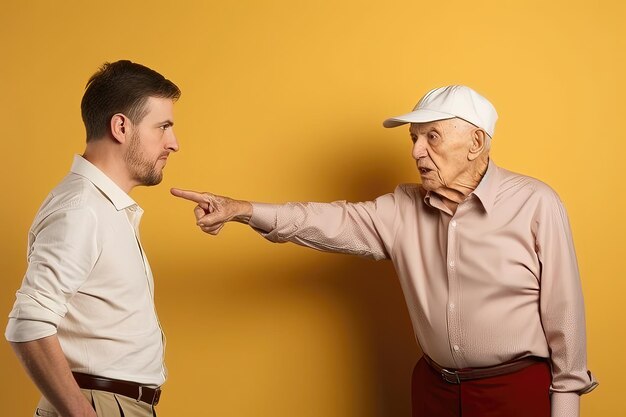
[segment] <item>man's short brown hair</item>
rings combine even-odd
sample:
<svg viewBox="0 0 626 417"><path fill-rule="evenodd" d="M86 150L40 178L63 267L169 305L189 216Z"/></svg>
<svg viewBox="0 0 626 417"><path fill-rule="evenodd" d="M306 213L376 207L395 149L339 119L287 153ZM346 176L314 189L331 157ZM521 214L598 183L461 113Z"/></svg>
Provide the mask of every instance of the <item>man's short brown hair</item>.
<svg viewBox="0 0 626 417"><path fill-rule="evenodd" d="M110 131L110 121L114 114L121 113L128 117L134 125L139 123L146 114L145 105L149 97L168 98L176 101L181 95L180 88L157 72L145 66L126 60L121 60L116 62L103 64L99 70L89 79L81 103L82 118L85 125L87 141L102 138Z"/></svg>

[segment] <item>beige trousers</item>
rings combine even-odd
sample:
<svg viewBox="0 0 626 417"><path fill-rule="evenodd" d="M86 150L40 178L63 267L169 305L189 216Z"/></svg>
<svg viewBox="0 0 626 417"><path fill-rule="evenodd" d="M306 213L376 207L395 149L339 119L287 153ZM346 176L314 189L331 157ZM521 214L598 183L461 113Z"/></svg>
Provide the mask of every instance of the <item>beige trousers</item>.
<svg viewBox="0 0 626 417"><path fill-rule="evenodd" d="M134 399L120 395L102 391L81 389L81 391L93 406L97 413L98 417L151 417L156 416L151 405L143 402L139 402ZM39 401L34 417L61 417L56 410L44 396Z"/></svg>

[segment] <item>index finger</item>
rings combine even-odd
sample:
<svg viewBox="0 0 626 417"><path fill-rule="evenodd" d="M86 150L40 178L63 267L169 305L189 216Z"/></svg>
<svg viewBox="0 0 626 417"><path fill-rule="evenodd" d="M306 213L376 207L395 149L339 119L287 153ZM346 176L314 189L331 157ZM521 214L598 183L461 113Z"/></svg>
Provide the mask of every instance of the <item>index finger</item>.
<svg viewBox="0 0 626 417"><path fill-rule="evenodd" d="M207 201L206 197L206 193L202 193L190 190L186 190L175 188L170 189L171 194L177 197L192 201L198 203L206 203Z"/></svg>

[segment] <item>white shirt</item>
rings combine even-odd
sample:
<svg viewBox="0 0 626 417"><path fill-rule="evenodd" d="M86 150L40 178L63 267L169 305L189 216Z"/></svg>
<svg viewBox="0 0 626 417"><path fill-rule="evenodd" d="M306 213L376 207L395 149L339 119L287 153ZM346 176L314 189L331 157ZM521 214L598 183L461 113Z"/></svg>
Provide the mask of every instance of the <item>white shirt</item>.
<svg viewBox="0 0 626 417"><path fill-rule="evenodd" d="M163 362L165 342L155 309L153 276L139 238L138 228L143 211L122 189L94 165L77 155L74 159L71 171L47 197L39 210L31 227L28 239L28 267L7 325L6 339L13 342L26 342L56 334L72 371L131 381L158 387L166 380L166 369Z"/></svg>

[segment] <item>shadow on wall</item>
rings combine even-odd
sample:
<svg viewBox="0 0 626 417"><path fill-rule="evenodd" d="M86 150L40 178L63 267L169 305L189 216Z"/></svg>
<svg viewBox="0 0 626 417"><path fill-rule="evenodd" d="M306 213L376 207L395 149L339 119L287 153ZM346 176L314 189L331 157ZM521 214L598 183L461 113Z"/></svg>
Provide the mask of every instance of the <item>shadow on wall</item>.
<svg viewBox="0 0 626 417"><path fill-rule="evenodd" d="M304 285L301 291L326 293L330 299L343 306L342 319L346 320L357 336L351 341L362 350L360 364L364 369L355 370L364 377L364 385L368 386L367 409L369 416L410 416L410 377L414 364L421 353L415 340L403 294L391 262L387 261L376 262L342 255L326 255L328 262L322 267L307 271L304 267L294 273L303 275L305 283L295 282L290 285Z"/></svg>
<svg viewBox="0 0 626 417"><path fill-rule="evenodd" d="M391 263L387 261L376 262L342 255L301 253L305 261L294 266L284 267L275 262L265 262L252 266L248 273L239 265L233 265L223 271L215 270L208 277L206 271L193 268L178 271L178 279L161 286L160 291L176 299L188 290L187 279L202 283L184 296L185 304L175 306L175 312L160 308L161 318L169 317L173 323L164 322L168 336L170 353L182 348L191 362L187 364L177 363L169 388L174 384L175 374L198 372L196 380L230 362L226 372L233 377L233 385L225 390L264 392L264 399L275 397L273 404L275 415L292 415L295 409L276 410L284 400L285 390L299 384L303 390L288 395L297 395L299 404L313 404L319 401L334 402L337 396L354 399L358 417L410 416L410 378L413 367L421 353L416 343L402 292ZM189 344L182 342L191 329L207 336L200 340L190 341L200 353L190 357ZM333 394L316 385L320 381L337 385ZM255 404L253 408L264 416L262 404ZM199 355L204 359L201 364L190 358ZM245 386L251 380L264 387ZM244 370L236 371L235 366L242 366ZM297 248L297 252L308 250Z"/></svg>

